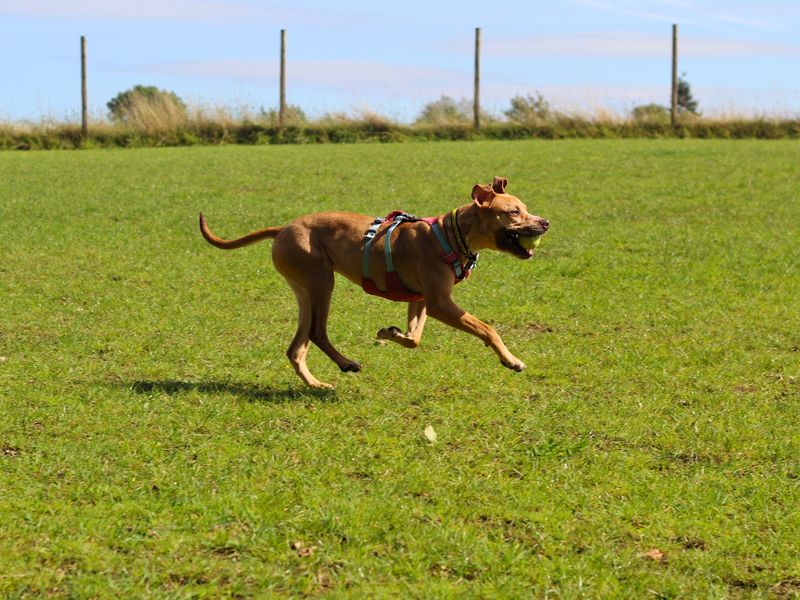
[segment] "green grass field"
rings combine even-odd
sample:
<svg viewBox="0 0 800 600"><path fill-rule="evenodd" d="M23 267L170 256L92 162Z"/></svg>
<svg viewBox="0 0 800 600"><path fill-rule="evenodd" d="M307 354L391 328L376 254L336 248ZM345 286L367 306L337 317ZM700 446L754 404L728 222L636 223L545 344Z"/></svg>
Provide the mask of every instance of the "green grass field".
<svg viewBox="0 0 800 600"><path fill-rule="evenodd" d="M15 597L457 597L797 597L800 593L800 147L799 141L585 141L234 147L0 154L0 596ZM365 368L347 376L314 347L308 355L312 373L338 387L327 395L306 391L283 355L295 329L295 298L270 262L270 242L227 253L206 245L196 229L197 211L204 210L214 231L230 237L316 210L340 209L382 215L397 207L421 215L440 214L467 200L473 182L489 182L494 174L509 177L509 190L553 223L534 261L485 252L473 279L455 289L461 306L494 325L528 369L519 375L504 369L480 340L430 321L419 350L374 342L379 327L404 324L405 306L370 297L342 279L336 283L330 329L333 342ZM438 434L433 444L422 433L429 424Z"/></svg>

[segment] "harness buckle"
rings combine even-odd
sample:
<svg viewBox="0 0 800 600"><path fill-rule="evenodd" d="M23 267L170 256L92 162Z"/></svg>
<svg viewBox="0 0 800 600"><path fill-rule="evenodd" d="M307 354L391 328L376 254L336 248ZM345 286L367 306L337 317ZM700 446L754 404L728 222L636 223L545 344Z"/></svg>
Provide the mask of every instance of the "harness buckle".
<svg viewBox="0 0 800 600"><path fill-rule="evenodd" d="M477 253L474 255L470 255L467 262L465 263L464 268L467 272L471 272L476 266L479 258L479 254Z"/></svg>

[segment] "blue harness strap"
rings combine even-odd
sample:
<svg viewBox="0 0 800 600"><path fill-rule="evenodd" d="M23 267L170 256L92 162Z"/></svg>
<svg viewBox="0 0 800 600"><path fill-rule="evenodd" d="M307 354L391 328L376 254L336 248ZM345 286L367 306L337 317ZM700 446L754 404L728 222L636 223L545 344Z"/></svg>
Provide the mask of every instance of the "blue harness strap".
<svg viewBox="0 0 800 600"><path fill-rule="evenodd" d="M381 224L385 221L391 219L391 223L385 234L384 245L385 262L387 272L394 272L394 268L391 245L391 235L396 227L403 222L407 221L411 222L421 220L407 213L400 212L396 212L389 215L389 218L385 218L376 217L365 235L365 242L362 259L362 276L369 279L369 253Z"/></svg>
<svg viewBox="0 0 800 600"><path fill-rule="evenodd" d="M402 218L405 215L398 215L394 220L387 230L384 243L385 259L387 272L391 272L395 271L393 262L391 246L391 237L392 233L397 226L406 219Z"/></svg>
<svg viewBox="0 0 800 600"><path fill-rule="evenodd" d="M437 222L431 222L430 225L444 252L442 257L451 267L455 275L456 281L460 281L467 277L472 269L475 265L475 263L465 271L463 266L459 257L452 249Z"/></svg>
<svg viewBox="0 0 800 600"><path fill-rule="evenodd" d="M376 217L365 235L365 243L362 258L362 276L365 278L370 278L369 269L369 254L376 234L383 221L381 217Z"/></svg>

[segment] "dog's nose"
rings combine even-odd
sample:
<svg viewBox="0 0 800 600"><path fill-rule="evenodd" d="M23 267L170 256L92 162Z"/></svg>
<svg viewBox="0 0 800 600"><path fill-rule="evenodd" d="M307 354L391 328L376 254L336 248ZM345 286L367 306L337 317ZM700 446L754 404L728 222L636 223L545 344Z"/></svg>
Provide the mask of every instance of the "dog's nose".
<svg viewBox="0 0 800 600"><path fill-rule="evenodd" d="M541 224L544 230L547 231L549 228L549 220L545 219L541 219Z"/></svg>

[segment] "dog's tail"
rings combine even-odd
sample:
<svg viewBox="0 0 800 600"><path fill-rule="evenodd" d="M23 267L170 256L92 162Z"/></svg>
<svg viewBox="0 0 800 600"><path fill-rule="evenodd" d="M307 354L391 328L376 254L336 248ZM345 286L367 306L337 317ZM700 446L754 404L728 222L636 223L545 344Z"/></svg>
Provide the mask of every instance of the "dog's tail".
<svg viewBox="0 0 800 600"><path fill-rule="evenodd" d="M199 219L200 231L205 239L211 244L222 249L236 249L266 239L275 238L283 227L269 227L254 231L243 236L232 240L224 240L213 233L207 225L204 215L200 212Z"/></svg>

